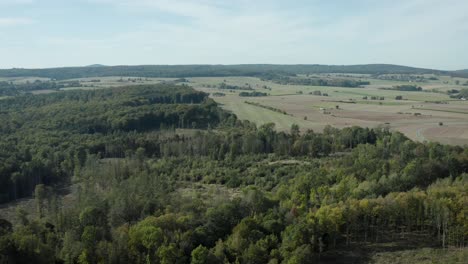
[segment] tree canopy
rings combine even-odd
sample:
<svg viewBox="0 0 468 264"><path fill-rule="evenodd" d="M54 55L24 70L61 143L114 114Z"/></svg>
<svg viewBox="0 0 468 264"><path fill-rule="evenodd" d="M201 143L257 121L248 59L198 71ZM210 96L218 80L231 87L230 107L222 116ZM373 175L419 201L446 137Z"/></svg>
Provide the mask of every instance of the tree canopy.
<svg viewBox="0 0 468 264"><path fill-rule="evenodd" d="M468 148L430 143L413 142L400 133L381 128L350 127L342 129L326 127L322 134L310 130L301 133L297 124L288 132L277 132L273 124L257 126L223 110L205 94L184 85L157 85L60 92L44 95L23 95L0 101L0 201L6 202L34 195L35 207L31 212L18 209L16 219L0 219L0 262L17 263L313 263L356 245L364 245L414 236L434 247L465 249L468 236L467 201L468 179Z"/></svg>

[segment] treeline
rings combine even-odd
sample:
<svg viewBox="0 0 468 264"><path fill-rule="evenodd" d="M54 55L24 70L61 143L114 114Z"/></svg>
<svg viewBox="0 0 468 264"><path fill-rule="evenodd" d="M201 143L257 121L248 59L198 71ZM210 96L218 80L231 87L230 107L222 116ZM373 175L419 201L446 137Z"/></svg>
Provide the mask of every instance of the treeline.
<svg viewBox="0 0 468 264"><path fill-rule="evenodd" d="M255 76L259 77L272 73L286 75L304 74L335 73L377 74L444 74L462 77L467 75L463 72L443 71L402 66L385 64L351 65L347 66L329 65L280 65L252 64L250 65L154 65L126 66L79 67L56 68L42 69L8 69L0 70L0 77L41 77L55 79L69 79L91 77L120 76L129 77L163 77L172 78L195 77L244 76Z"/></svg>
<svg viewBox="0 0 468 264"><path fill-rule="evenodd" d="M229 85L224 82L223 82L218 85L218 89L227 90L253 90L253 88L249 85L245 86Z"/></svg>
<svg viewBox="0 0 468 264"><path fill-rule="evenodd" d="M309 92L309 94L319 96L329 96L328 93L322 93L321 91L317 90L318 91Z"/></svg>
<svg viewBox="0 0 468 264"><path fill-rule="evenodd" d="M380 89L384 90L388 90L405 91L421 91L423 90L422 87L421 87L414 85L398 85L400 86L396 86L389 88L380 88Z"/></svg>
<svg viewBox="0 0 468 264"><path fill-rule="evenodd" d="M347 87L352 88L361 87L364 85L368 85L371 83L367 81L358 81L350 79L333 79L311 78L294 77L275 74L270 74L262 79L272 81L279 84L288 85L297 85L316 86L320 86L343 87Z"/></svg>
<svg viewBox="0 0 468 264"><path fill-rule="evenodd" d="M268 96L268 94L266 93L255 91L251 92L241 92L240 91L239 96L244 97L257 97Z"/></svg>
<svg viewBox="0 0 468 264"><path fill-rule="evenodd" d="M256 102L244 101L244 103L251 105L252 105L266 109L276 112L286 115L287 115L287 112L284 110L283 110L269 106L260 104L261 103Z"/></svg>
<svg viewBox="0 0 468 264"><path fill-rule="evenodd" d="M385 100L385 97L381 96L363 96L362 99L365 100L369 100L367 99L374 100Z"/></svg>
<svg viewBox="0 0 468 264"><path fill-rule="evenodd" d="M28 81L23 83L19 83L0 81L0 96L14 96L34 91L45 90L57 90L68 87L81 87L81 84L79 82L75 81L63 83L59 83L52 81L47 81L36 80L33 82Z"/></svg>

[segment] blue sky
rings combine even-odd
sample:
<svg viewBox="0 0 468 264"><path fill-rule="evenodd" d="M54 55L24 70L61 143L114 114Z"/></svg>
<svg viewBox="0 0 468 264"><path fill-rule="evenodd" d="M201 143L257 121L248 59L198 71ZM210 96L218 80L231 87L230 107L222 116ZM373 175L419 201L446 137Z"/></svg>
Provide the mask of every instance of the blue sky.
<svg viewBox="0 0 468 264"><path fill-rule="evenodd" d="M117 65L158 64L232 64L255 63L296 64L349 64L388 63L451 70L468 68L468 0L401 0L383 1L361 0L297 0L282 1L266 0L63 0L0 0L0 68L22 67L33 68L98 64Z"/></svg>

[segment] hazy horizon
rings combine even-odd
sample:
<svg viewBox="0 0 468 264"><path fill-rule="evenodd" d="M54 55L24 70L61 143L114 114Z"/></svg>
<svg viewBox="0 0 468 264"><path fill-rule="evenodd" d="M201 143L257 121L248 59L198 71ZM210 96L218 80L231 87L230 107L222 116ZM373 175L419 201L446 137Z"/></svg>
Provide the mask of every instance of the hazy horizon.
<svg viewBox="0 0 468 264"><path fill-rule="evenodd" d="M451 71L468 70L468 68L463 68L452 70L448 70L441 68L427 68L410 65L403 65L384 63L358 64L328 64L306 63L295 64L275 63L250 63L228 64L224 64L220 63L216 64L201 64L197 63L191 64L119 64L111 65L96 63L85 65L77 65L61 66L39 67L18 67L4 68L0 68L0 70L21 69L27 69L38 70L43 69L66 68L70 68L93 67L108 67L131 66L129 67L138 66L194 66L225 66L248 65L285 65L289 66L302 65L309 65L332 66L349 66L372 65L390 65L424 69L446 71Z"/></svg>
<svg viewBox="0 0 468 264"><path fill-rule="evenodd" d="M243 64L310 64L333 65L389 64L443 70L456 70L467 69L468 53L465 48L468 44L468 2L460 0L439 1L431 0L398 0L391 3L365 0L324 2L320 1L296 1L289 3L262 0L253 2L245 0L234 1L192 0L171 1L167 0L77 0L68 1L48 0L0 0L0 68L41 68L83 66L95 64L112 65L167 65L220 64L224 65Z"/></svg>

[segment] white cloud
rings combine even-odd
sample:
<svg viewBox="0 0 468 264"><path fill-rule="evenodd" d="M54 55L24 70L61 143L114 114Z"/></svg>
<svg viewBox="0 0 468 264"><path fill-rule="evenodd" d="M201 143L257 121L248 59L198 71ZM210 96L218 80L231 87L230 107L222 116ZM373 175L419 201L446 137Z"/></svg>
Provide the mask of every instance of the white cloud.
<svg viewBox="0 0 468 264"><path fill-rule="evenodd" d="M427 37L427 33L450 32L468 26L468 1L450 0L445 1L425 0L396 0L390 5L383 3L361 7L365 11L355 15L351 12L338 18L335 14L320 14L320 3L314 2L310 3L301 10L280 9L269 1L244 1L184 0L173 1L169 0L88 0L112 5L130 11L153 12L155 11L193 19L183 24L184 28L200 31L234 35L253 33L259 36L263 36L269 33L282 33L276 37L280 41L282 37L289 38L300 31L303 37L311 36L326 38L337 38L353 40L364 37L375 43L380 43L394 40L398 41L419 36ZM333 20L323 24L321 17L333 16Z"/></svg>

